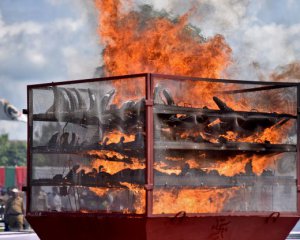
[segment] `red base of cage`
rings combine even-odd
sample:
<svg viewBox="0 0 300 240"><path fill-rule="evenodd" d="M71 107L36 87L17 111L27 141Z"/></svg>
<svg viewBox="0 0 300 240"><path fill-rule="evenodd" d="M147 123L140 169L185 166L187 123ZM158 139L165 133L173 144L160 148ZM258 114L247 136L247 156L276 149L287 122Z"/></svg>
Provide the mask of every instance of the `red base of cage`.
<svg viewBox="0 0 300 240"><path fill-rule="evenodd" d="M67 240L85 239L134 240L199 240L203 239L220 240L285 240L287 236L297 222L300 217L260 217L256 216L197 217L171 218L126 218L122 217L118 218L93 216L27 216L28 221L41 239L52 240L62 239Z"/></svg>

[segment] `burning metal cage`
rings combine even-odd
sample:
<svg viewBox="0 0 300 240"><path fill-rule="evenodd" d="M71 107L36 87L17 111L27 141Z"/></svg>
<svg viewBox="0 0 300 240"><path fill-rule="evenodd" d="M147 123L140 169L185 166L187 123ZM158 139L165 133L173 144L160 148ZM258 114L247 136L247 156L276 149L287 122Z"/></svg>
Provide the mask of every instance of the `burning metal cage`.
<svg viewBox="0 0 300 240"><path fill-rule="evenodd" d="M48 239L56 237L45 228L49 224L66 229L65 238L79 238L81 232L91 232L115 239L134 239L130 230L134 226L140 226L135 239L241 239L242 231L256 232L256 239L281 239L286 236L298 219L300 209L299 202L299 144L297 140L299 133L299 85L295 83L262 82L196 78L146 73L140 74L35 85L28 86L28 159L27 218L39 235ZM107 231L122 225L120 235ZM270 218L274 226L261 226L268 223ZM270 238L264 236L267 228ZM78 228L66 227L72 224ZM275 223L282 228L274 228ZM210 229L205 232L198 229Z"/></svg>

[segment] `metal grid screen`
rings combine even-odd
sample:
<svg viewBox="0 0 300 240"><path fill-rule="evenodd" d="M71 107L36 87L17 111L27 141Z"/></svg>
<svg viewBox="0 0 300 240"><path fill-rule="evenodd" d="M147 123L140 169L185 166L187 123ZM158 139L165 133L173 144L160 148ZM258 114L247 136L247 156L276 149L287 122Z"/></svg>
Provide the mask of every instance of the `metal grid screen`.
<svg viewBox="0 0 300 240"><path fill-rule="evenodd" d="M139 74L126 76L35 85L28 86L29 131L28 170L28 192L29 200L28 209L30 213L47 214L51 212L66 213L127 214L147 214L147 216L173 216L179 214L235 214L248 213L252 215L274 212L297 214L297 180L298 176L297 167L297 121L299 121L297 110L297 84L275 83L266 83L242 81L203 79L152 74Z"/></svg>

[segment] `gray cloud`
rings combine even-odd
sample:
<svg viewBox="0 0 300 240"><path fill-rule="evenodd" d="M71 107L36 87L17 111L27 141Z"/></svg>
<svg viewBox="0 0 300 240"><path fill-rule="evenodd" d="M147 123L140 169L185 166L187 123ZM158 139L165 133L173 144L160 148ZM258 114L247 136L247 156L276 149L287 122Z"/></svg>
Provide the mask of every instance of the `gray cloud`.
<svg viewBox="0 0 300 240"><path fill-rule="evenodd" d="M192 0L188 1L176 0L163 1L149 0L135 0L136 4L152 4L157 11L163 9L171 13L175 16L183 14L192 9L192 14L190 18L191 23L201 29L201 33L206 37L210 37L216 34L223 34L233 51L233 65L225 72L223 77L250 80L269 80L269 76L280 66L292 63L300 59L300 44L299 40L300 30L300 19L298 15L300 8L299 2L294 0L285 1L275 0L256 0L252 1L248 0Z"/></svg>
<svg viewBox="0 0 300 240"><path fill-rule="evenodd" d="M73 6L71 16L55 16L49 21L15 21L9 24L4 18L2 12L6 10L3 7L0 12L0 96L7 99L19 108L26 108L26 84L88 78L93 77L96 67L100 65L101 58L96 29L97 22L96 13L91 7L92 1L78 1L69 1L69 4ZM23 124L17 123L1 122L0 127L0 132L5 132L7 128L12 139L25 139L26 133ZM47 4L56 4L53 0ZM62 4L64 1L57 1L57 4ZM43 9L44 13L39 14L46 14L47 9ZM21 132L19 128L23 128Z"/></svg>
<svg viewBox="0 0 300 240"><path fill-rule="evenodd" d="M195 13L191 16L191 22L201 29L202 33L207 37L214 35L218 33L224 35L233 51L233 65L226 73L225 77L249 80L269 80L269 77L278 66L290 64L300 59L300 27L298 13L296 16L294 10L300 8L299 1L290 0L287 5L284 1L256 0L252 1L248 0L225 0L221 1L215 0L194 0L185 2L184 7L181 0L169 1L168 9L176 14L181 14L188 9L196 7Z"/></svg>
<svg viewBox="0 0 300 240"><path fill-rule="evenodd" d="M42 22L36 15L33 19L27 18L19 21L16 16L12 22L6 20L5 8L1 7L0 14L0 85L0 96L6 98L19 108L25 108L26 98L26 85L30 83L59 81L93 77L96 67L101 65L101 47L98 43L97 28L97 14L93 0L44 0L44 4L48 4L49 8L54 7L65 13L62 15L54 14L47 8L41 10L40 15L48 15ZM140 4L152 4L156 10L166 10L174 16L185 12L194 7L194 12L190 19L191 23L200 28L204 36L209 37L218 33L223 34L233 50L233 58L234 62L231 67L226 73L225 77L256 80L262 79L266 80L276 70L276 74L280 75L280 66L289 66L300 58L300 20L298 16L300 5L298 1L294 0L283 1L275 0L192 0L188 1L176 0L163 1L159 0L132 0L133 5L127 4L126 8L136 7ZM24 138L24 134L19 134L20 131L9 124L9 128L14 129L11 134L13 138ZM5 123L0 127L0 131L4 130Z"/></svg>

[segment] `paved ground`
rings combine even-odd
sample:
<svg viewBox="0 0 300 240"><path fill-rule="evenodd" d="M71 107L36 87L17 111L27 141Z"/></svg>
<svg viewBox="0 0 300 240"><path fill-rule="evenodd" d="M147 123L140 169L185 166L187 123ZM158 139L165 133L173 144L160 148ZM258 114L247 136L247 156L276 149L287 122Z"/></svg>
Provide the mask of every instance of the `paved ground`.
<svg viewBox="0 0 300 240"><path fill-rule="evenodd" d="M37 235L33 232L0 232L0 240L40 240Z"/></svg>

